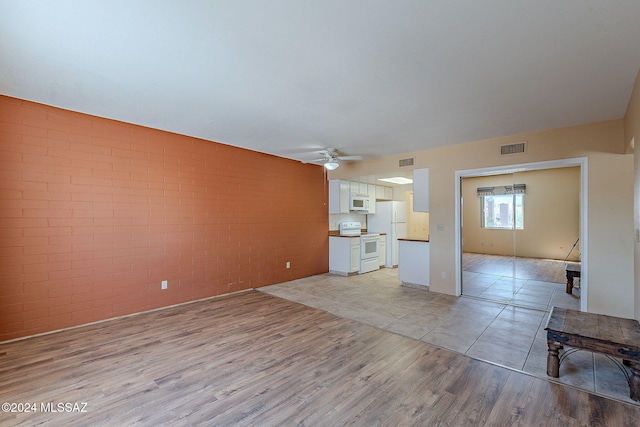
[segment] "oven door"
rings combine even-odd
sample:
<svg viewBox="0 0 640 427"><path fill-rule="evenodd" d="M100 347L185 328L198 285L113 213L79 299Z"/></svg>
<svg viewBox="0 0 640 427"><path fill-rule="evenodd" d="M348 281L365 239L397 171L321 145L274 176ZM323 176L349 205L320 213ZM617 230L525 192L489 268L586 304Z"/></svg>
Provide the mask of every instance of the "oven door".
<svg viewBox="0 0 640 427"><path fill-rule="evenodd" d="M378 257L379 237L372 238L362 237L361 240L361 260L368 259Z"/></svg>

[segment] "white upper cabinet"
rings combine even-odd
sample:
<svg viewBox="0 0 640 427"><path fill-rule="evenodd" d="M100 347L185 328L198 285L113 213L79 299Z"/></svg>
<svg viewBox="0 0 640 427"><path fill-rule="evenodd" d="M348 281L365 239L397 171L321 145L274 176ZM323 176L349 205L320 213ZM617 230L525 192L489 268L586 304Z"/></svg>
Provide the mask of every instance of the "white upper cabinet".
<svg viewBox="0 0 640 427"><path fill-rule="evenodd" d="M367 193L369 197L369 208L368 213L371 214L375 214L376 210L376 185L372 184L368 184L368 189Z"/></svg>
<svg viewBox="0 0 640 427"><path fill-rule="evenodd" d="M376 200L393 200L393 188L354 181L336 179L329 181L329 214L350 213L349 206L350 196L352 193L369 196L370 203L368 213L372 214L375 213L375 207Z"/></svg>
<svg viewBox="0 0 640 427"><path fill-rule="evenodd" d="M350 189L351 193L355 193L361 195L367 195L368 193L368 184L354 181L350 181Z"/></svg>
<svg viewBox="0 0 640 427"><path fill-rule="evenodd" d="M384 199L387 200L393 200L393 188L391 187L383 187L384 189Z"/></svg>
<svg viewBox="0 0 640 427"><path fill-rule="evenodd" d="M429 212L429 168L422 168L413 170L413 211L418 212Z"/></svg>
<svg viewBox="0 0 640 427"><path fill-rule="evenodd" d="M389 187L376 185L376 194L375 198L379 200L392 200L393 198L393 188Z"/></svg>
<svg viewBox="0 0 640 427"><path fill-rule="evenodd" d="M349 213L350 182L345 180L329 180L329 214Z"/></svg>

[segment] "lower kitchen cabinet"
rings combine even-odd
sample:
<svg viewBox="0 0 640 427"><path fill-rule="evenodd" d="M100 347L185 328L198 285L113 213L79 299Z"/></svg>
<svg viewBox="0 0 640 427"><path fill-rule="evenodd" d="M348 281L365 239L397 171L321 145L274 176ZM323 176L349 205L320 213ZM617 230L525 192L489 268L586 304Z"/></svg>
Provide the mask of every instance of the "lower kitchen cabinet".
<svg viewBox="0 0 640 427"><path fill-rule="evenodd" d="M386 234L381 234L380 237L378 248L378 254L380 265L382 269L386 263Z"/></svg>
<svg viewBox="0 0 640 427"><path fill-rule="evenodd" d="M346 276L346 275L358 273L360 266L360 239L358 236L354 237L336 236L329 236L329 267L330 273L332 273Z"/></svg>
<svg viewBox="0 0 640 427"><path fill-rule="evenodd" d="M429 255L430 243L425 239L398 239L399 254L398 257L398 277L403 283L420 287L424 287L428 288L429 284Z"/></svg>

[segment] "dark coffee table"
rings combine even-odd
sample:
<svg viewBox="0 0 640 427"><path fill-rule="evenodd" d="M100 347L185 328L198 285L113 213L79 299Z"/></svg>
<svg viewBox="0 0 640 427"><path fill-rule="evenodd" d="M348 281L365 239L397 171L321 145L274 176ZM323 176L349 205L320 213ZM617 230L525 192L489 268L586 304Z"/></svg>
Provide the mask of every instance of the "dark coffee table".
<svg viewBox="0 0 640 427"><path fill-rule="evenodd" d="M614 358L622 359L623 363L630 368L631 373L628 377L630 389L630 399L640 402L640 324L636 320L583 312L563 308L553 307L550 313L546 326L548 347L547 366L547 375L558 379L560 362L559 351L565 346L595 352Z"/></svg>

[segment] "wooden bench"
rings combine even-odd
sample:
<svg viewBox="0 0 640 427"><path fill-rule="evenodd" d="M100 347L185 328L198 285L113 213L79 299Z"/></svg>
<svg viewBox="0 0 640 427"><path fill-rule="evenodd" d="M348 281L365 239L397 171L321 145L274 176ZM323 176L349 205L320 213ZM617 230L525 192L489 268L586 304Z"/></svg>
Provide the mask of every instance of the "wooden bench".
<svg viewBox="0 0 640 427"><path fill-rule="evenodd" d="M559 351L565 346L594 352L617 358L622 359L624 364L630 368L631 373L628 379L630 390L630 398L635 401L640 401L640 324L635 320L582 312L563 308L553 307L550 313L546 326L548 347L547 366L547 375L558 379L560 362Z"/></svg>

